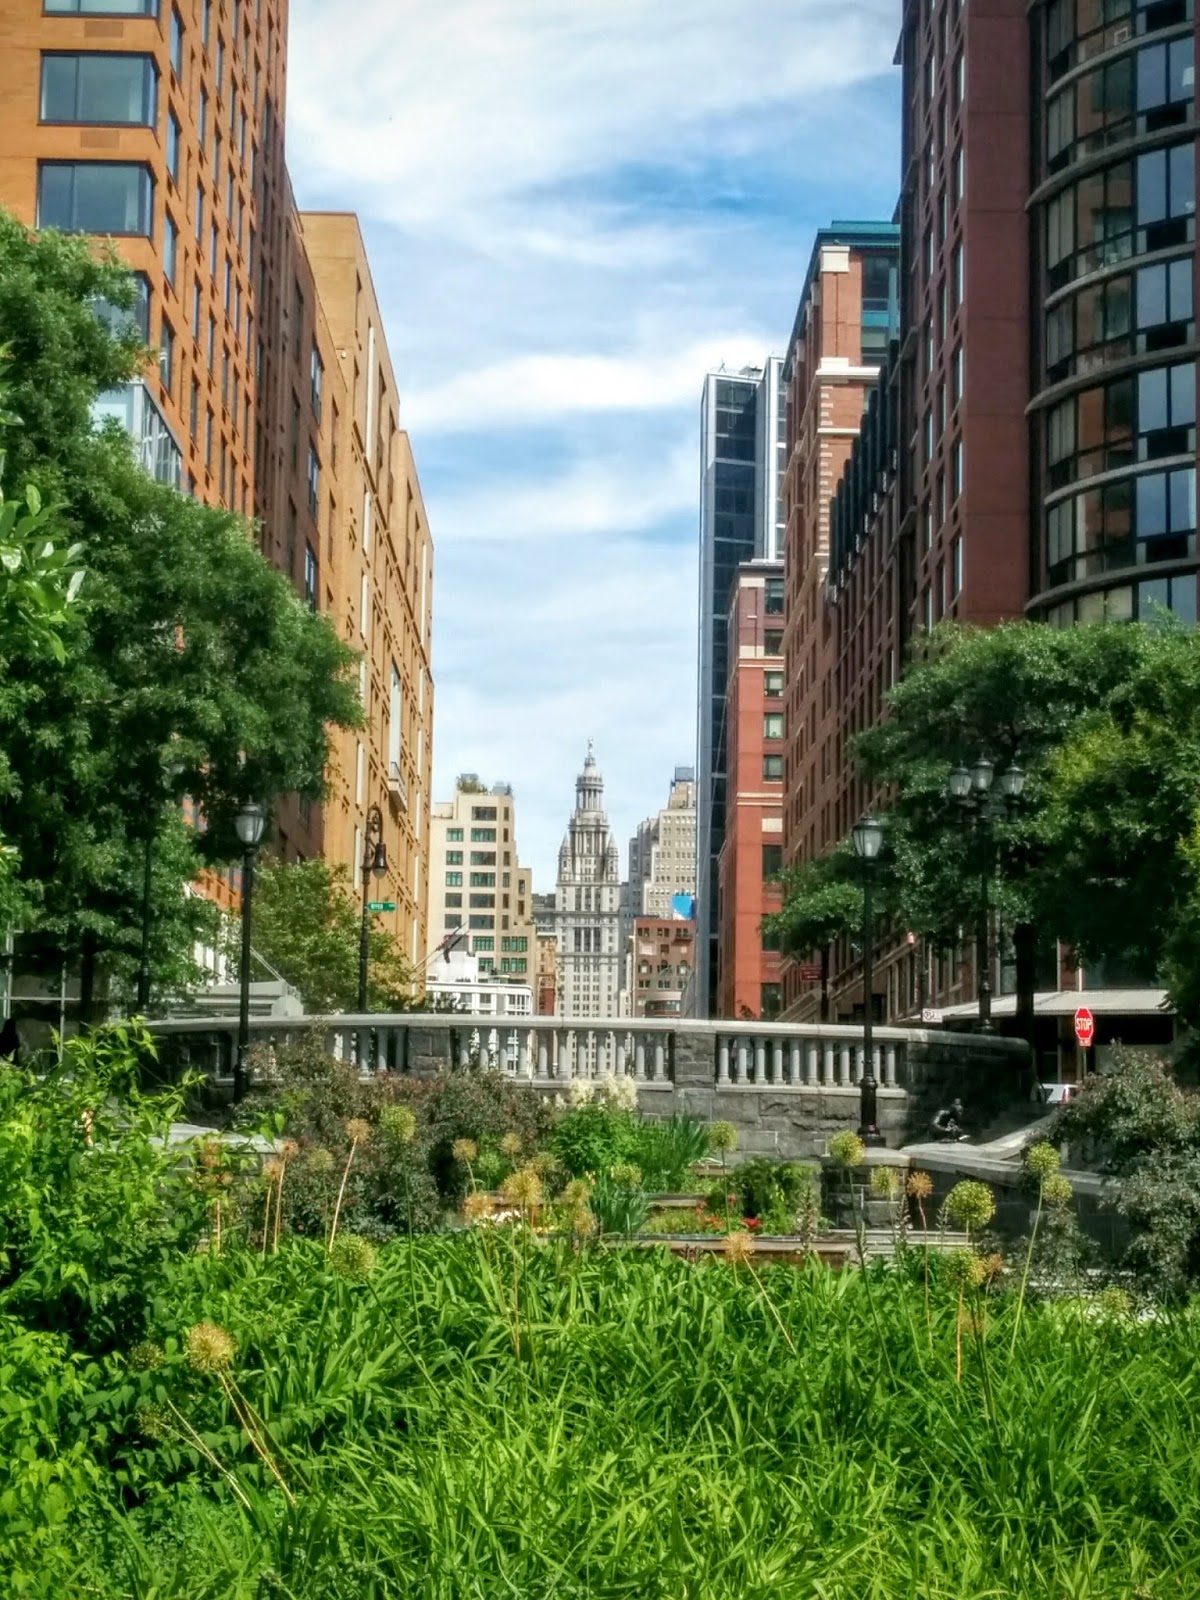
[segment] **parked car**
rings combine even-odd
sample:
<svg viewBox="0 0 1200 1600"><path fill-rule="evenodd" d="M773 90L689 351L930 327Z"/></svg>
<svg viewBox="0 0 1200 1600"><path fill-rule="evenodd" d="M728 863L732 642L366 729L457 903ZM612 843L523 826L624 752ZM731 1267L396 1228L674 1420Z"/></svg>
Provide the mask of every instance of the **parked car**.
<svg viewBox="0 0 1200 1600"><path fill-rule="evenodd" d="M1042 1102L1049 1106L1056 1107L1062 1105L1075 1096L1078 1091L1079 1085L1075 1083L1055 1083L1039 1083L1040 1098Z"/></svg>

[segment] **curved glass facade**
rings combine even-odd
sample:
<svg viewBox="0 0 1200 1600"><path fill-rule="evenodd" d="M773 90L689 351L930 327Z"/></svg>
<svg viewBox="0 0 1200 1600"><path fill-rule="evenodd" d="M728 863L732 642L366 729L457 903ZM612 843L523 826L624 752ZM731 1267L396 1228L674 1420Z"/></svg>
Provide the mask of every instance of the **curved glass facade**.
<svg viewBox="0 0 1200 1600"><path fill-rule="evenodd" d="M1195 133L1195 49L1192 0L1053 0L1031 13L1041 31L1043 87L1036 138L1035 272L1041 295L1032 437L1039 504L1034 565L1041 578L1033 609L1056 623L1148 615L1160 604L1195 622L1197 550L1196 500Z"/></svg>

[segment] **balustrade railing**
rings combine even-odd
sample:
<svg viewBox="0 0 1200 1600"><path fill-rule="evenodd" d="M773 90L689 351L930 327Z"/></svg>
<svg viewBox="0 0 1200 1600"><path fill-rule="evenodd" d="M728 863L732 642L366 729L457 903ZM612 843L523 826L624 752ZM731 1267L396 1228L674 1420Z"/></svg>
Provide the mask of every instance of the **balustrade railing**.
<svg viewBox="0 0 1200 1600"><path fill-rule="evenodd" d="M503 1018L445 1013L412 1013L308 1019L252 1019L250 1026L257 1071L269 1074L274 1053L317 1031L330 1053L367 1071L498 1070L516 1080L545 1086L623 1076L648 1089L673 1085L682 1058L689 1084L709 1083L718 1088L854 1089L863 1075L865 1053L861 1029L839 1025L712 1022L690 1020ZM236 1018L202 1018L165 1021L151 1026L166 1062L197 1067L219 1080L231 1075L237 1034ZM903 1088L908 1029L876 1028L873 1072L881 1089Z"/></svg>

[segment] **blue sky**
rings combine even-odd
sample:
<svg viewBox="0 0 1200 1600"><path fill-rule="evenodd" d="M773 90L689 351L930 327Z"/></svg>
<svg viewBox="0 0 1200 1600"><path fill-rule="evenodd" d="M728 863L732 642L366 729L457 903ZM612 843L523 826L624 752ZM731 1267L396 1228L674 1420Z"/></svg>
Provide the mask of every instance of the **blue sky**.
<svg viewBox="0 0 1200 1600"><path fill-rule="evenodd" d="M834 218L891 217L898 178L897 80L892 68L899 0L354 0L292 0L287 151L300 207L355 209L361 216L435 542L435 796L446 795L460 770L515 785L521 858L548 889L588 738L594 739L621 850L638 820L664 803L673 767L694 760L700 384L710 365L756 362L785 348L816 227Z"/></svg>

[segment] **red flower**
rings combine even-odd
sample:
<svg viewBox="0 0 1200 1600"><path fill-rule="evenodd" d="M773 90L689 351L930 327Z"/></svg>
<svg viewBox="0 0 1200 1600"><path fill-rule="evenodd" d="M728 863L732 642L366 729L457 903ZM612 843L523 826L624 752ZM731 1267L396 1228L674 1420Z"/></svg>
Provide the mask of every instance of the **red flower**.
<svg viewBox="0 0 1200 1600"><path fill-rule="evenodd" d="M761 1228L762 1224L760 1219L751 1217L743 1218L744 1225L747 1229L752 1230Z"/></svg>

